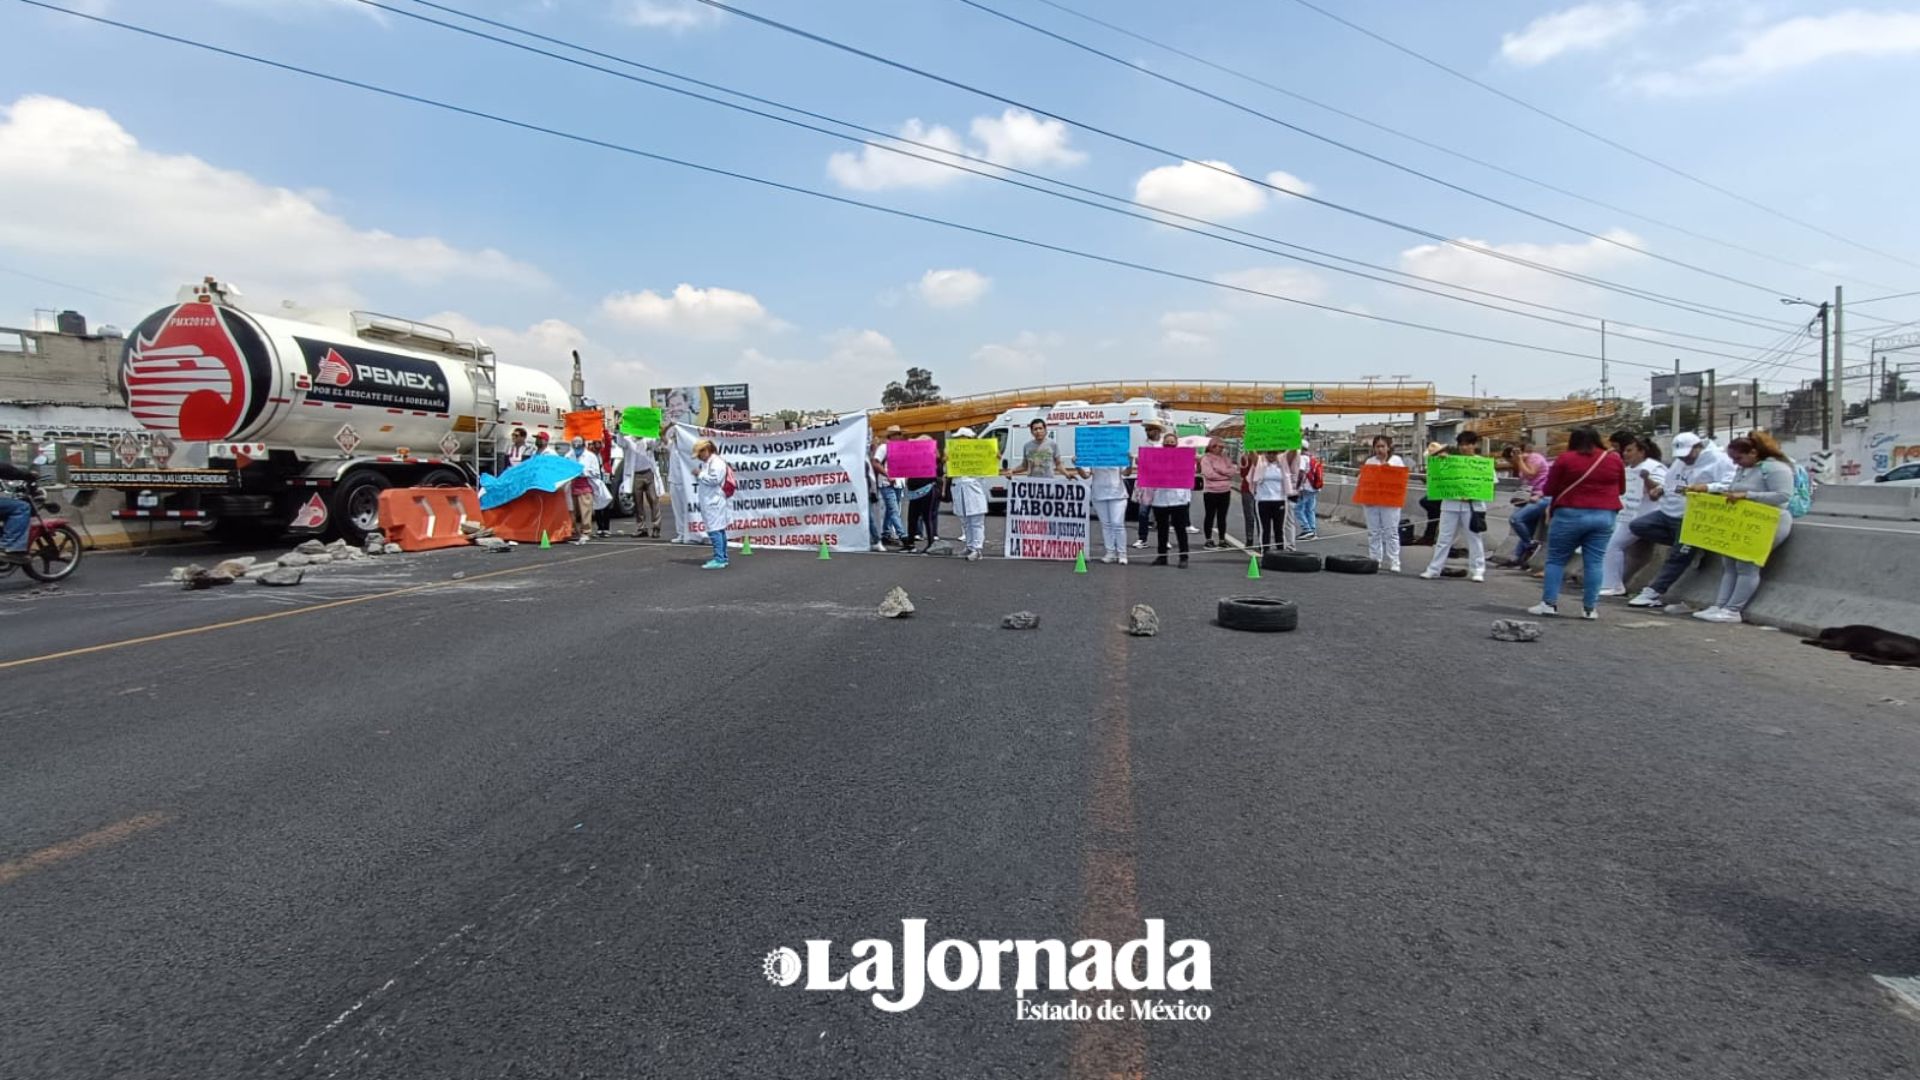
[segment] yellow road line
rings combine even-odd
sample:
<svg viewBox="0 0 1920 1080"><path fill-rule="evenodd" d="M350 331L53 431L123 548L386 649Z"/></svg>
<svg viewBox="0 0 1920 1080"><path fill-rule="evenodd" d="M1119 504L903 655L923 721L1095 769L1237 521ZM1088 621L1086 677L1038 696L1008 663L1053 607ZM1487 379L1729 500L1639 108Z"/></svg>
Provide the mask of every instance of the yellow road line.
<svg viewBox="0 0 1920 1080"><path fill-rule="evenodd" d="M78 837L37 851L16 860L0 864L0 885L5 885L28 874L118 842L138 833L170 821L169 815L159 812L148 812L104 827Z"/></svg>
<svg viewBox="0 0 1920 1080"><path fill-rule="evenodd" d="M177 630L8 661L0 662L0 670L138 645L157 642L392 597L463 584L551 567L564 566L648 549L637 546L554 562L516 567L449 580L425 583L379 593L370 594Z"/></svg>

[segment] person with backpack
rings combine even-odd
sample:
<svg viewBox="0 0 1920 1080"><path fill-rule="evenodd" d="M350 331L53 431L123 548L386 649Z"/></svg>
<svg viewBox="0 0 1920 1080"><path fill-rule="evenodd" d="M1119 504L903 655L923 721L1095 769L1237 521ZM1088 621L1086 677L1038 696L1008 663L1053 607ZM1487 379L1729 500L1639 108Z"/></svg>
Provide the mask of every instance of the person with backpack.
<svg viewBox="0 0 1920 1080"><path fill-rule="evenodd" d="M1776 549L1789 535L1794 517L1791 506L1805 471L1795 466L1768 432L1757 430L1729 442L1726 452L1738 469L1730 481L1689 485L1688 491L1721 494L1729 501L1747 500L1776 507L1780 510L1772 544ZM1744 611L1762 581L1760 565L1722 556L1722 574L1715 604L1694 614L1694 618L1717 623L1743 623Z"/></svg>
<svg viewBox="0 0 1920 1080"><path fill-rule="evenodd" d="M1323 464L1319 458L1309 453L1309 445L1303 441L1300 452L1300 480L1297 501L1295 505L1299 540L1317 540L1317 494L1325 485Z"/></svg>
<svg viewBox="0 0 1920 1080"><path fill-rule="evenodd" d="M714 553L712 558L701 569L725 569L728 565L726 532L731 524L731 499L737 487L733 471L728 463L718 453L716 444L710 439L702 438L694 444L693 453L698 463L694 478L701 517Z"/></svg>

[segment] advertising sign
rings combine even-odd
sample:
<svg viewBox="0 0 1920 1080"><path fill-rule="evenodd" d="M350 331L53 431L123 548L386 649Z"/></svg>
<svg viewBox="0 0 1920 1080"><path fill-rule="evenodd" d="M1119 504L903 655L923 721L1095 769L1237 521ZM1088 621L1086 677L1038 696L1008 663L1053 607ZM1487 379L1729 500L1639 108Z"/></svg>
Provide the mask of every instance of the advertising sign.
<svg viewBox="0 0 1920 1080"><path fill-rule="evenodd" d="M662 429L677 424L729 431L749 431L752 426L749 384L720 384L718 385L656 388L651 391L652 404L662 411Z"/></svg>

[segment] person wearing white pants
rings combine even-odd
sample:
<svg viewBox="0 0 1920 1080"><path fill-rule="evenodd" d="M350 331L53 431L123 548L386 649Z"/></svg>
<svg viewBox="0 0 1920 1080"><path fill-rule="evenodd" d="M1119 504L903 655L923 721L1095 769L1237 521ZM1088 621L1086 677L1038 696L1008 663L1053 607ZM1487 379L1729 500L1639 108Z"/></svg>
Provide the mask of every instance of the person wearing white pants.
<svg viewBox="0 0 1920 1080"><path fill-rule="evenodd" d="M1639 436L1619 448L1627 469L1626 489L1621 497L1622 507L1605 554L1601 596L1622 596L1626 594L1625 578L1627 549L1637 543L1644 543L1630 530L1634 520L1658 507L1667 473L1657 444L1645 436Z"/></svg>
<svg viewBox="0 0 1920 1080"><path fill-rule="evenodd" d="M1124 480L1124 469L1117 467L1096 467L1089 469L1083 468L1079 470L1082 476L1090 480L1090 496L1101 524L1104 549L1101 562L1111 564L1127 564L1125 515L1128 502L1128 495Z"/></svg>
<svg viewBox="0 0 1920 1080"><path fill-rule="evenodd" d="M1400 520L1402 515L1402 506L1364 506L1364 511L1368 533L1369 555L1390 573L1401 572ZM1393 467L1405 467L1402 457L1392 453L1392 439L1385 435L1375 436L1372 442L1373 454L1362 465L1379 465Z"/></svg>
<svg viewBox="0 0 1920 1080"><path fill-rule="evenodd" d="M1484 582L1486 562L1484 539L1485 515L1489 505L1486 501L1449 499L1441 501L1439 531L1430 565L1420 576L1428 580L1438 579L1444 571L1454 539L1464 533L1467 541L1469 581ZM1439 450L1440 454L1478 455L1479 434L1471 430L1461 430L1453 448ZM1482 527L1476 531L1472 525L1477 514Z"/></svg>
<svg viewBox="0 0 1920 1080"><path fill-rule="evenodd" d="M982 557L985 539L985 527L988 510L988 499L985 486L980 477L950 477L950 491L955 514L962 519L962 533L964 548L964 558L968 561L979 561ZM971 429L963 427L952 434L951 438L970 439L977 437Z"/></svg>

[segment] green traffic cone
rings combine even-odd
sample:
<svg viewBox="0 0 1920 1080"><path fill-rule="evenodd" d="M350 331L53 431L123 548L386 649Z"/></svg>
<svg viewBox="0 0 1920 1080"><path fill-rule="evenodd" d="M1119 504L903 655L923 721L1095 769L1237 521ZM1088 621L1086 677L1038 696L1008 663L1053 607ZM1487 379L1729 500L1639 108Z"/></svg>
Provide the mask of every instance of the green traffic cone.
<svg viewBox="0 0 1920 1080"><path fill-rule="evenodd" d="M551 545L550 535L547 530L543 530L540 543L540 549L549 549Z"/></svg>
<svg viewBox="0 0 1920 1080"><path fill-rule="evenodd" d="M818 557L818 561L829 561L831 557L827 543L823 541L820 545Z"/></svg>
<svg viewBox="0 0 1920 1080"><path fill-rule="evenodd" d="M1084 574L1088 572L1085 552L1082 550L1077 556L1074 571L1077 574Z"/></svg>
<svg viewBox="0 0 1920 1080"><path fill-rule="evenodd" d="M740 554L744 556L751 556L753 553L750 537L743 536Z"/></svg>
<svg viewBox="0 0 1920 1080"><path fill-rule="evenodd" d="M1250 559L1247 574L1247 579L1252 580L1258 580L1261 576L1258 556L1250 556Z"/></svg>

